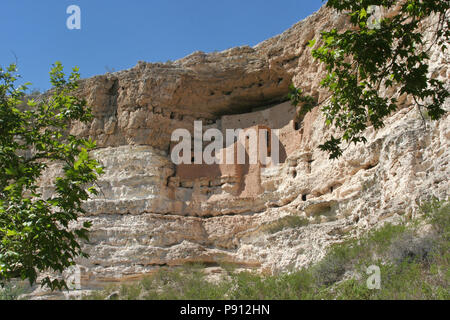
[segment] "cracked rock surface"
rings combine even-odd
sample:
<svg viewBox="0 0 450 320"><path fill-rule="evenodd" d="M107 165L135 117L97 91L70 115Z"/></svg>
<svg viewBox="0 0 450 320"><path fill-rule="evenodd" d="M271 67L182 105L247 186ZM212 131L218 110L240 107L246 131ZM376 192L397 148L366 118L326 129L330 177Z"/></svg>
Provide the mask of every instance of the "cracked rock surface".
<svg viewBox="0 0 450 320"><path fill-rule="evenodd" d="M320 90L319 82L324 72L323 67L312 60L307 43L325 29L346 27L346 18L323 8L284 33L253 47L241 47L208 54L198 52L169 64L140 63L132 69L84 80L79 92L93 108L95 119L89 126L73 124L71 132L78 135L89 136L98 141L98 149L92 153L105 167L105 174L99 179L100 195L86 204L87 215L78 222L93 221L91 241L83 246L91 258L78 261L82 271L82 287L93 288L111 282L133 280L155 271L162 266L175 266L190 262L201 262L212 265L228 262L244 268L279 271L305 266L322 258L328 246L387 222L412 217L418 213L417 202L432 195L444 200L449 196L450 156L450 116L448 111L440 121L424 123L412 103L404 99L399 110L387 119L385 127L377 131L367 128L367 145L350 145L339 160L332 161L317 147L335 131L324 125L324 120L317 109L306 116L300 128L295 128L295 109L284 104L290 82L322 100L327 94ZM256 179L246 179L251 173L237 170L221 175L184 178L170 159L171 135L175 129L184 128L192 132L194 120L202 120L207 127L221 129L233 119L277 124L286 156L281 166L263 169ZM431 59L431 73L449 86L449 53L433 52ZM285 229L272 234L266 228L289 214L307 218L311 222L307 226ZM271 108L287 108L285 112L261 113L260 108L267 110ZM50 177L56 174L58 167L51 167ZM245 192L239 193L239 185L245 184ZM443 108L450 111L449 100Z"/></svg>

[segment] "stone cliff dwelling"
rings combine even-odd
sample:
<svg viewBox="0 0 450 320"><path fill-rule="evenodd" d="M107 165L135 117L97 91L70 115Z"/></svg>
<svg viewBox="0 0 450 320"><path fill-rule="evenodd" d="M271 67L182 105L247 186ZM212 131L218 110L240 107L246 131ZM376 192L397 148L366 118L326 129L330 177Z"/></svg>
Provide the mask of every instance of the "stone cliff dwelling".
<svg viewBox="0 0 450 320"><path fill-rule="evenodd" d="M241 129L245 132L250 129L255 130L252 132L258 132L262 130L268 134L263 138L268 150L268 157L271 157L271 131L276 129L279 130L279 163L284 163L288 155L287 150L293 151L297 140L301 138L301 132L294 127L295 109L289 102L263 108L249 113L223 116L213 124L207 127L219 129L225 138L227 129ZM180 185L189 181L202 180L210 186L218 179L226 177L236 182L235 188L232 193L235 197L249 197L256 196L262 192L260 175L261 169L267 167L258 159L258 164L251 164L249 158L254 155L249 153L256 151L259 155L259 150L250 150L249 145L249 136L246 136L245 155L246 155L245 164L238 164L235 158L234 164L181 164L176 167L176 176L171 180L176 181ZM222 159L226 159L226 149L233 148L236 159L238 152L237 141L231 145L227 145L225 149L221 150L222 154ZM259 136L255 144L259 146L261 137ZM273 166L272 163L267 166Z"/></svg>
<svg viewBox="0 0 450 320"><path fill-rule="evenodd" d="M319 87L325 69L312 59L308 42L324 30L345 27L347 18L323 7L317 12L280 35L252 47L241 47L208 54L200 52L168 64L141 62L131 69L86 79L81 84L79 92L93 109L94 121L88 125L74 124L70 133L95 139L98 147L91 155L101 161L106 170L99 180L101 193L86 204L86 215L78 222L92 221L91 241L83 246L90 258L80 260L83 287L94 287L109 282L138 279L162 266L176 266L191 262L199 262L211 265L226 262L243 267L276 271L302 267L321 258L328 246L385 222L416 215L417 209L416 200L425 196L448 197L450 169L450 112L424 129L416 108L407 100L400 101L400 109L386 121L386 126L378 131L368 128L364 134L368 140L366 145L350 145L339 160L330 161L328 155L317 147L335 132L324 124L324 119L317 108L298 121L295 108L285 99L291 83L322 101L329 95ZM194 121L203 121L204 129L215 128L220 130L261 128L269 131L279 130L280 166L246 165L174 165L170 157L172 132L180 127L193 133ZM304 228L287 230L271 235L264 232L265 226L289 215L299 216L314 222ZM432 52L430 70L438 79L449 81L448 55L440 52Z"/></svg>

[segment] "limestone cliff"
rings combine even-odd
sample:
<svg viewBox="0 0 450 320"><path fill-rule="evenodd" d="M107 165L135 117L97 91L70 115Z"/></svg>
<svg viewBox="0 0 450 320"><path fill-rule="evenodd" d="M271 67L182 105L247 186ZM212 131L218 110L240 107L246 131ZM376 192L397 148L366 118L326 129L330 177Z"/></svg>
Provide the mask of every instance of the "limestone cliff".
<svg viewBox="0 0 450 320"><path fill-rule="evenodd" d="M381 223L417 214L417 200L432 195L442 198L448 198L450 169L450 120L448 112L439 122L429 122L424 126L418 112L407 100L402 101L402 108L388 119L384 128L376 132L370 127L366 133L368 144L348 147L339 161L330 161L327 154L316 148L334 131L324 126L324 121L317 109L306 116L302 123L295 122L295 108L285 101L290 82L322 100L328 95L318 87L324 68L312 60L308 41L318 36L323 29L344 28L347 18L323 8L284 33L253 47L241 47L208 54L197 52L173 63L155 64L140 62L132 69L84 80L79 91L93 108L95 119L89 126L74 124L70 131L74 134L88 136L97 140L99 148L92 153L105 167L106 173L100 178L101 194L86 204L88 215L79 219L93 221L91 241L84 246L91 259L80 260L83 288L91 288L106 282L137 279L161 266L173 266L191 262L201 262L211 265L226 262L262 270L283 270L300 267L320 259L329 245L360 233ZM170 159L171 135L177 127L193 131L194 120L202 120L207 127L222 130L235 127L249 128L256 125L279 129L283 163L279 166L253 171L251 167L176 167ZM266 226L287 215L299 215L309 219L311 224L301 228L288 229L272 234L265 232ZM449 83L448 54L437 52L432 55L432 74Z"/></svg>

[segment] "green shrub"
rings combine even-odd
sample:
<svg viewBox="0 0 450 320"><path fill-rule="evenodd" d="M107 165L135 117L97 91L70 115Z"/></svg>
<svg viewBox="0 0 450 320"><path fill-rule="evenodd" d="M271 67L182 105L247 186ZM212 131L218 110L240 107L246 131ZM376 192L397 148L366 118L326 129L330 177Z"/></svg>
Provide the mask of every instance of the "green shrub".
<svg viewBox="0 0 450 320"><path fill-rule="evenodd" d="M426 202L421 205L421 210L430 221L438 233L444 236L447 241L450 236L450 201L442 202L435 198L430 201Z"/></svg>
<svg viewBox="0 0 450 320"><path fill-rule="evenodd" d="M123 300L135 300L139 299L142 292L142 285L140 284L123 284L120 288L119 295L122 299Z"/></svg>
<svg viewBox="0 0 450 320"><path fill-rule="evenodd" d="M317 265L313 267L313 273L317 283L321 286L329 286L335 283L341 279L348 269L350 265L355 251L350 244L346 244L342 245L334 246L332 249Z"/></svg>
<svg viewBox="0 0 450 320"><path fill-rule="evenodd" d="M273 234L283 230L286 229L301 228L299 227L307 226L309 223L308 219L307 219L303 217L293 215L289 215L282 218L263 227L264 231L268 232L269 234Z"/></svg>
<svg viewBox="0 0 450 320"><path fill-rule="evenodd" d="M434 233L419 237L417 229L422 220L408 224L395 225L387 224L357 239L348 240L330 247L324 258L314 265L294 272L267 276L254 272L237 272L232 268L227 269L227 275L217 282L208 281L202 265L190 265L182 268L162 269L138 283L120 287L118 299L141 299L162 300L173 299L196 300L242 300L353 299L375 300L382 299L450 299L450 253L448 232L449 228L449 208L448 203L435 202L424 207L425 218L434 226ZM381 271L381 290L370 290L367 285L367 266L377 265ZM272 231L294 226L302 226L303 222L300 217L289 216L282 219L273 227ZM114 290L110 288L105 292L88 297L108 297Z"/></svg>
<svg viewBox="0 0 450 320"><path fill-rule="evenodd" d="M436 249L436 238L432 236L418 237L414 232L410 231L402 234L392 241L389 250L389 257L393 262L400 263L407 261L410 262L416 261L417 262L428 263Z"/></svg>
<svg viewBox="0 0 450 320"><path fill-rule="evenodd" d="M27 286L22 282L8 282L4 287L0 287L0 300L19 300L19 297L24 294L28 292L28 286Z"/></svg>

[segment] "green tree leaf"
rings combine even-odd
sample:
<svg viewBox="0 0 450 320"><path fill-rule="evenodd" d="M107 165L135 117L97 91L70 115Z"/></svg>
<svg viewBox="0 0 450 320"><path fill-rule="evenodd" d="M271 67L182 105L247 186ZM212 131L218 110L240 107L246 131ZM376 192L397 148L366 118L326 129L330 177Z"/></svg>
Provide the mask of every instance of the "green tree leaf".
<svg viewBox="0 0 450 320"><path fill-rule="evenodd" d="M44 271L61 272L74 264L77 257L85 257L79 241L88 239L88 230L92 224L86 222L81 229L69 228L69 224L77 220L80 214L84 213L82 203L89 198L89 194L97 194L95 188L89 188L96 180L102 169L98 162L90 157L89 152L95 146L95 142L67 135L67 128L71 121L89 122L93 117L85 101L71 94L78 87L79 73L76 68L67 79L64 74L62 64L57 61L49 74L54 87L50 98L45 101L28 100L25 94L26 86L14 86L18 78L15 64L4 69L0 67L0 173L0 272L0 286L14 278L28 279L32 284L36 281L38 274ZM46 199L39 191L41 177L50 162L64 165L61 174L54 179L55 193ZM67 288L64 281L46 277L40 284L49 287L53 290Z"/></svg>
<svg viewBox="0 0 450 320"><path fill-rule="evenodd" d="M445 50L450 39L449 20L450 2L446 0L423 1L419 0L398 1L390 0L367 0L361 1L339 0L328 0L327 6L349 15L352 27L339 33L336 29L321 32L321 47L312 50L312 56L324 64L327 74L320 83L322 87L328 89L331 94L330 102L321 107L328 126L333 125L341 132L340 136L331 138L319 148L330 153L330 158L337 158L342 155L341 142L354 143L365 142L364 132L370 125L377 129L384 127L384 119L397 110L397 98L402 94L408 95L420 111L425 110L433 121L439 119L446 113L442 107L445 101L450 95L443 82L432 78L429 71L430 49ZM382 6L389 14L381 18L378 27L372 29L366 24L373 11L368 9L374 6ZM293 86L290 90L290 97L293 105L304 105L308 96ZM438 25L432 27L432 45L425 45L425 20L433 16ZM307 104L302 108L303 112L309 112L312 106ZM382 93L391 90L397 93L387 97Z"/></svg>

